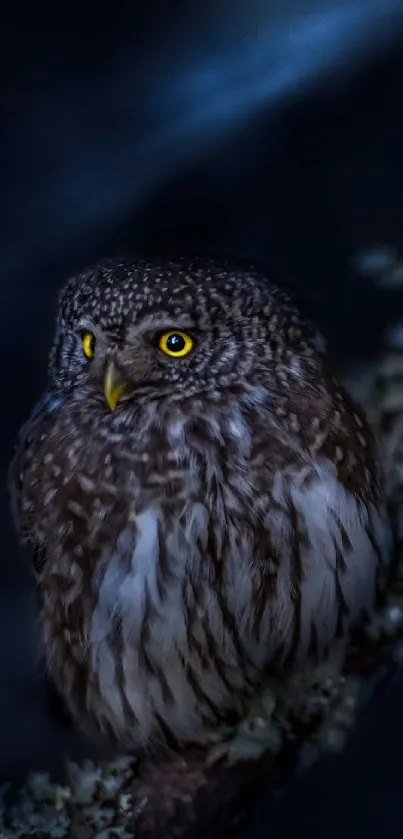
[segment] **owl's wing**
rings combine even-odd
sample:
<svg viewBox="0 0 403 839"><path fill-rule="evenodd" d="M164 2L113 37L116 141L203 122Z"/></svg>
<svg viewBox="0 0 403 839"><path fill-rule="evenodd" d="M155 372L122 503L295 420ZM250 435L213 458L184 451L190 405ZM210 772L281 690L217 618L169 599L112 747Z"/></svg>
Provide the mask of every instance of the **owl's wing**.
<svg viewBox="0 0 403 839"><path fill-rule="evenodd" d="M31 457L31 447L35 434L36 427L43 419L50 410L54 410L57 405L56 401L46 392L36 404L29 419L21 429L15 447L8 474L8 487L12 517L19 541L23 547L29 548L29 552L33 556L34 564L39 552L39 546L32 540L32 531L22 512L21 500L22 478L24 467Z"/></svg>
<svg viewBox="0 0 403 839"><path fill-rule="evenodd" d="M8 487L14 524L21 544L26 550L36 573L43 559L43 550L34 540L31 529L22 512L21 499L22 474L24 465L30 456L30 447L35 429L49 411L56 407L56 401L45 393L35 406L28 421L21 429L14 451L8 474ZM72 718L60 693L46 671L43 676L46 696L50 712L58 724L65 728L70 728L72 724ZM41 602L41 588L36 586L36 593L40 606Z"/></svg>
<svg viewBox="0 0 403 839"><path fill-rule="evenodd" d="M371 499L370 495L363 500L355 490L354 475L345 487L332 462L318 460L311 469L283 485L283 496L286 500L285 517L277 519L277 549L282 558L279 574L279 589L283 594L276 616L276 624L285 638L291 626L298 642L294 650L305 653L314 644L323 651L342 628L343 634L373 607L377 592L383 588L387 578L392 548L392 540L388 514L381 498Z"/></svg>

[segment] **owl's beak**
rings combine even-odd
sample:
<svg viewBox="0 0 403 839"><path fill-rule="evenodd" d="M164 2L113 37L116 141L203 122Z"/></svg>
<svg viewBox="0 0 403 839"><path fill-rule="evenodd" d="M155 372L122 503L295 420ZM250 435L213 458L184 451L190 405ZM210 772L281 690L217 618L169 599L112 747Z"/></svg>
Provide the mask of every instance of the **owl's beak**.
<svg viewBox="0 0 403 839"><path fill-rule="evenodd" d="M113 361L109 362L105 372L104 383L104 393L107 404L111 411L114 411L120 398L129 388L129 383L124 378L122 373Z"/></svg>

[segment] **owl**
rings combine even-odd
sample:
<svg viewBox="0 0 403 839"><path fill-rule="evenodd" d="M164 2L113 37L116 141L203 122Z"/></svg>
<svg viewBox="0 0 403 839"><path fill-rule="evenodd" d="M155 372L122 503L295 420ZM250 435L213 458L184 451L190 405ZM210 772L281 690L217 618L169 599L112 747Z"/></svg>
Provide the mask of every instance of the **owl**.
<svg viewBox="0 0 403 839"><path fill-rule="evenodd" d="M179 749L200 740L239 710L240 703L257 692L267 674L279 674L325 656L332 643L370 612L387 579L392 547L383 480L375 442L364 415L331 373L322 339L286 292L274 285L261 267L222 260L180 258L105 260L69 281L61 294L55 339L50 358L47 390L22 431L10 472L11 499L17 529L31 556L40 599L40 617L45 665L77 724L90 734L108 738L132 750L160 744Z"/></svg>

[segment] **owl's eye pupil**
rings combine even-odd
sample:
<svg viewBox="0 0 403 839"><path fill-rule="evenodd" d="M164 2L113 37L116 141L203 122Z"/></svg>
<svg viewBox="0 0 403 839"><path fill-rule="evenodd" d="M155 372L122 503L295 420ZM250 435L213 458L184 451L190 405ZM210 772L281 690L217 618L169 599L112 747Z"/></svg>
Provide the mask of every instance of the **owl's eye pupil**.
<svg viewBox="0 0 403 839"><path fill-rule="evenodd" d="M178 334L172 334L167 338L166 342L166 346L169 351L174 353L182 351L185 347L186 343L184 337Z"/></svg>
<svg viewBox="0 0 403 839"><path fill-rule="evenodd" d="M172 330L159 335L157 343L160 350L166 355L175 358L182 358L188 355L192 351L194 344L193 338L186 332Z"/></svg>

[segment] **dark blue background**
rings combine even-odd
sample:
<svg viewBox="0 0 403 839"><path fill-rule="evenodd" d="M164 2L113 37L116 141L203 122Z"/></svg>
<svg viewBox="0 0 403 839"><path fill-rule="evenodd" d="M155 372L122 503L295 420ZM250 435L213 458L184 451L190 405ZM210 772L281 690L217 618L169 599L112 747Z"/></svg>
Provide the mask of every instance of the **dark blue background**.
<svg viewBox="0 0 403 839"><path fill-rule="evenodd" d="M28 766L57 766L72 739L49 717L35 663L34 608L26 574L11 533L4 476L16 430L42 388L58 288L69 275L95 258L129 247L136 251L172 250L223 253L267 261L276 275L282 276L304 296L339 361L368 359L379 350L383 328L403 307L403 293L387 295L353 273L350 261L358 249L381 242L402 248L403 202L403 2L388 0L252 0L247 4L218 0L214 3L149 3L137 13L133 3L91 7L60 6L54 20L37 8L8 10L0 34L0 109L1 117L0 248L1 466L0 665L0 780L22 777ZM293 786L285 800L264 805L252 836L284 836L289 831L309 830L311 837L403 836L402 799L403 789L403 686L398 677L378 694L364 716L348 755L326 762Z"/></svg>

